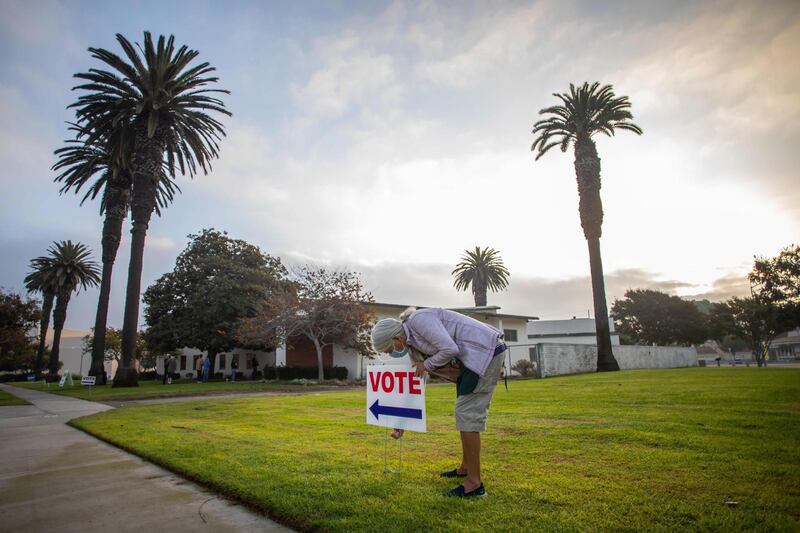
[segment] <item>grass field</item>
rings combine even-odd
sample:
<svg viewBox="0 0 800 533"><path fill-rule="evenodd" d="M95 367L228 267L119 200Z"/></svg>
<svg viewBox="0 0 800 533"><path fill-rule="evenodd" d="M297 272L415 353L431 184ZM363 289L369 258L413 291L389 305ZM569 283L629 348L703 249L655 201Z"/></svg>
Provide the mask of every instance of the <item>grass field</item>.
<svg viewBox="0 0 800 533"><path fill-rule="evenodd" d="M0 390L0 407L6 406L23 405L27 405L30 403L26 401L4 391Z"/></svg>
<svg viewBox="0 0 800 533"><path fill-rule="evenodd" d="M91 387L80 385L79 380L75 380L75 384L71 387L67 386L60 388L57 383L47 384L43 381L32 383L14 383L10 385L94 401L117 401L201 395L222 395L234 393L273 392L305 392L318 388L335 388L336 385L327 386L323 385L305 385L288 382L266 382L254 381L198 383L193 380L185 380L168 385L164 385L161 381L140 381L139 387L127 388L113 388L110 383L104 386Z"/></svg>
<svg viewBox="0 0 800 533"><path fill-rule="evenodd" d="M398 441L389 442L389 458L397 473L384 472L385 429L365 425L364 391L304 396L234 399L118 409L75 420L74 425L261 509L282 522L301 529L339 531L499 531L608 531L797 531L800 527L800 371L784 369L699 369L632 371L512 382L509 391L497 389L490 415L490 428L483 438L483 477L490 497L477 500L453 500L440 495L455 483L438 477L439 472L457 466L460 454L452 416L454 389L447 385L428 388L428 433L406 433L400 469Z"/></svg>

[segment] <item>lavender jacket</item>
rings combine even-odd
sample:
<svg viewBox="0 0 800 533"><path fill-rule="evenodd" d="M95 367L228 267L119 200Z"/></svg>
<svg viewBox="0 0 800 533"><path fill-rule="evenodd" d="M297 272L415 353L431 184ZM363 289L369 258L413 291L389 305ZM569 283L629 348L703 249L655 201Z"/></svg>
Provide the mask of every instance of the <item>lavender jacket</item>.
<svg viewBox="0 0 800 533"><path fill-rule="evenodd" d="M498 329L456 312L439 308L416 310L403 324L408 344L428 356L424 364L429 371L447 363L454 356L465 366L482 377L494 354L495 348L502 334Z"/></svg>

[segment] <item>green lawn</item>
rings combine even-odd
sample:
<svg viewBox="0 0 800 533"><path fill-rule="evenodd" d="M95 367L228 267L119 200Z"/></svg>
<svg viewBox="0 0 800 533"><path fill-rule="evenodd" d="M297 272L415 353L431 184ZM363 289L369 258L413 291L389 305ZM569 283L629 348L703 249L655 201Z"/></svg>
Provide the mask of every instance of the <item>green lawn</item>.
<svg viewBox="0 0 800 533"><path fill-rule="evenodd" d="M300 392L312 390L316 388L333 388L337 385L326 386L305 385L289 382L266 382L254 381L198 383L193 380L185 380L168 385L164 385L161 381L140 381L139 387L129 388L113 388L110 381L106 386L91 387L80 385L79 380L75 380L72 387L67 386L60 388L57 383L47 384L43 381L32 383L12 383L16 386L94 401L101 401L112 400L116 401L203 395L222 395L236 393L269 392Z"/></svg>
<svg viewBox="0 0 800 533"><path fill-rule="evenodd" d="M490 416L490 430L484 435L483 476L490 497L478 500L453 500L439 495L455 483L438 477L438 472L458 466L459 452L452 414L454 391L450 384L428 388L428 434L406 433L400 473L384 473L385 430L365 424L364 391L304 396L251 398L123 408L75 420L76 426L206 484L301 529L340 531L492 531L499 530L544 531L641 530L796 531L800 528L800 370L747 368L695 369L620 372L512 382L509 391L497 389ZM389 441L389 455L397 467L399 444Z"/></svg>
<svg viewBox="0 0 800 533"><path fill-rule="evenodd" d="M25 400L17 397L4 391L0 390L0 407L6 406L23 405L27 405L30 403Z"/></svg>

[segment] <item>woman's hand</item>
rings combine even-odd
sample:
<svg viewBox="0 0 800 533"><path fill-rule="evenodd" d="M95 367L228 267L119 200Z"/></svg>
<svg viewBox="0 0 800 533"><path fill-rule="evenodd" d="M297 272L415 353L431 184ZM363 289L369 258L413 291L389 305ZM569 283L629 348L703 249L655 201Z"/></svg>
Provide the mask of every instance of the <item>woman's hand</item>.
<svg viewBox="0 0 800 533"><path fill-rule="evenodd" d="M421 361L413 363L413 365L415 369L415 376L417 377L421 377L426 375L427 374L427 370L424 365L424 361Z"/></svg>

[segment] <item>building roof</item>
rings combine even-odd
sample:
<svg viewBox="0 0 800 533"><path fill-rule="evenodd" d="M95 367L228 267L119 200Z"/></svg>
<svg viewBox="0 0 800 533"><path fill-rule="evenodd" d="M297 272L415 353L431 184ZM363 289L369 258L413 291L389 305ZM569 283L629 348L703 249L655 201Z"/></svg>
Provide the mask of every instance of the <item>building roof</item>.
<svg viewBox="0 0 800 533"><path fill-rule="evenodd" d="M481 315L487 318L495 317L498 318L505 318L525 320L540 320L535 316L498 313L497 311L502 308L498 306L474 306L472 307L448 307L447 309L455 311L463 314L474 315ZM415 306L403 304L394 304L388 303L374 302L369 304L370 305L381 307L394 307L404 309L410 307L415 307L419 309L431 308L426 306Z"/></svg>

